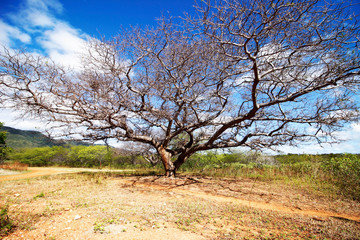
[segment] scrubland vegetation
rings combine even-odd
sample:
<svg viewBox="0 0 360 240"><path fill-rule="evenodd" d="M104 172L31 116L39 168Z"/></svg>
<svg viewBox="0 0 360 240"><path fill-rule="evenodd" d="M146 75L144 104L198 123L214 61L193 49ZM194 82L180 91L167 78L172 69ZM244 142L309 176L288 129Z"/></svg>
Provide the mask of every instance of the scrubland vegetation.
<svg viewBox="0 0 360 240"><path fill-rule="evenodd" d="M214 177L241 178L246 178L255 179L258 181L271 181L293 185L332 195L340 195L345 198L360 200L360 156L355 154L326 154L322 155L294 154L269 156L258 153L252 152L243 153L239 152L229 153L218 153L211 151L193 155L179 170L180 174L208 176ZM30 148L14 150L8 156L10 162L17 162L31 166L57 166L126 169L137 169L143 172L151 172L157 174L162 174L162 166L160 162L154 166L149 163L139 154L124 153L105 146L69 146L64 147L58 146L38 148Z"/></svg>
<svg viewBox="0 0 360 240"><path fill-rule="evenodd" d="M302 154L300 155L295 154L272 156L265 156L253 153L247 154L233 153L235 154L226 154L216 155L212 154L198 155L185 164L183 171L197 173L205 176L230 177L238 177L255 179L259 181L273 181L296 186L331 195L340 195L343 197L356 200L360 200L360 159L359 155L353 154L335 154L313 155Z"/></svg>

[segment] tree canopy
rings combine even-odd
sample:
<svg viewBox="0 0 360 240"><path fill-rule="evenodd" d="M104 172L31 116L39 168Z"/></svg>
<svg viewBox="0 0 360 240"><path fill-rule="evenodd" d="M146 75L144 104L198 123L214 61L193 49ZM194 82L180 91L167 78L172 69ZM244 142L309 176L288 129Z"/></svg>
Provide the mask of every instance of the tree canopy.
<svg viewBox="0 0 360 240"><path fill-rule="evenodd" d="M136 142L152 147L161 158L168 176L172 175L196 151L244 146L253 149L272 148L283 144L295 145L302 141L316 140L320 142L336 141L332 133L350 121L359 119L358 104L355 98L359 85L359 43L360 39L358 17L350 12L351 7L344 2L329 3L315 0L256 0L252 1L230 0L216 1L202 1L197 6L197 15L178 19L162 19L156 28L133 28L125 30L110 40L92 39L83 54L81 68L71 68L59 65L48 58L21 50L4 49L0 56L0 100L7 106L26 111L26 115L38 116L53 123L52 127L61 127L64 133L80 135L87 139L100 140L113 139Z"/></svg>

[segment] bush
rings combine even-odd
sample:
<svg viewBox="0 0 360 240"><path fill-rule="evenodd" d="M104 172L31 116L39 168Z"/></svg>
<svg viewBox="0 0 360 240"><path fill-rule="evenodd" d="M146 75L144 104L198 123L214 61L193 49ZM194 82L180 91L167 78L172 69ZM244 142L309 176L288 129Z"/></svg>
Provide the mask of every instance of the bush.
<svg viewBox="0 0 360 240"><path fill-rule="evenodd" d="M9 154L9 160L13 162L18 161L23 164L27 164L29 166L58 166L81 167L102 167L107 166L120 168L127 167L131 168L149 166L148 162L139 154L119 154L113 149L103 145L83 146L78 146L68 145L64 147L60 146L46 147L17 149Z"/></svg>
<svg viewBox="0 0 360 240"><path fill-rule="evenodd" d="M284 164L281 166L291 172L288 174L294 174L298 176L302 176L307 175L316 178L319 172L320 164L319 162L301 161L297 162L296 162L288 164Z"/></svg>
<svg viewBox="0 0 360 240"><path fill-rule="evenodd" d="M65 149L62 147L56 146L54 147L30 148L23 149L16 151L15 151L9 155L9 159L12 160L19 161L24 164L26 164L30 166L45 166L54 165L53 163L56 158L62 154Z"/></svg>
<svg viewBox="0 0 360 240"><path fill-rule="evenodd" d="M13 161L18 161L24 164L31 166L51 166L55 165L75 167L93 167L97 166L110 165L112 161L112 151L105 146L96 145L94 146L68 146L64 147L60 146L47 147L35 148L28 148L16 150L9 155L9 159Z"/></svg>
<svg viewBox="0 0 360 240"><path fill-rule="evenodd" d="M330 180L334 182L339 188L342 194L352 197L355 200L360 200L360 158L356 155L351 155L349 154L342 157L338 157L329 159L323 161L322 164L323 171L327 172L329 177L331 178Z"/></svg>
<svg viewBox="0 0 360 240"><path fill-rule="evenodd" d="M10 170L22 171L26 171L28 167L28 165L26 164L21 163L17 161L11 163L7 163L0 165L0 168Z"/></svg>
<svg viewBox="0 0 360 240"><path fill-rule="evenodd" d="M7 155L10 149L7 146L6 141L7 135L5 131L0 131L0 163L2 163L7 157ZM0 130L3 126L3 123L0 122Z"/></svg>
<svg viewBox="0 0 360 240"><path fill-rule="evenodd" d="M97 167L97 166L101 167L105 165L108 165L111 160L112 154L106 146L99 145L95 145L93 146L71 146L68 150L68 152L66 156L66 165L70 166L83 167Z"/></svg>
<svg viewBox="0 0 360 240"><path fill-rule="evenodd" d="M182 165L181 170L186 171L199 171L211 169L218 169L229 168L238 170L242 168L262 168L265 166L271 165L272 166L277 165L277 161L273 157L269 156L262 155L256 152L249 152L243 153L239 152L231 153L218 154L214 151L210 151L205 153L198 153L193 155Z"/></svg>

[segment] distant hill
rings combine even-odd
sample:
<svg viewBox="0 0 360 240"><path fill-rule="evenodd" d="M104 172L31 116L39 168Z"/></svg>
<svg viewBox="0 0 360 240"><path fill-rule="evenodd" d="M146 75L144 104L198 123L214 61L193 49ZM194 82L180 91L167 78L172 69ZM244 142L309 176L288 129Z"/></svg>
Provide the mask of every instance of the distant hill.
<svg viewBox="0 0 360 240"><path fill-rule="evenodd" d="M15 149L22 148L47 147L45 146L62 146L67 144L78 145L90 145L90 144L83 142L68 141L60 140L56 140L49 137L37 131L35 131L21 130L9 127L4 126L0 129L7 132L7 137L6 142L8 146Z"/></svg>

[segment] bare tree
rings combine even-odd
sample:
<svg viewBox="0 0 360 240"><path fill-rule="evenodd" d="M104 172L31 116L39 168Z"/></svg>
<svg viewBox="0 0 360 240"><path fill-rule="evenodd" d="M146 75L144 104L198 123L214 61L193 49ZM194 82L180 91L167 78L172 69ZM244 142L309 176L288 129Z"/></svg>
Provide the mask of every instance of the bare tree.
<svg viewBox="0 0 360 240"><path fill-rule="evenodd" d="M47 58L20 51L3 50L0 59L0 100L14 108L26 110L26 114L38 115L51 122L57 123L57 127L67 127L66 134L78 134L92 140L116 139L120 141L134 141L150 146L158 153L168 176L172 176L189 157L197 151L244 146L253 149L271 148L286 144L295 145L302 141L316 140L320 142L335 141L333 132L348 122L358 119L357 104L353 97L359 86L359 25L356 17L348 13L349 6L325 3L314 0L273 1L257 0L247 2L238 0L222 0L215 3L210 1L201 3L197 8L199 17L190 17L173 25L170 19L162 21L156 29L144 29L136 28L126 31L109 41L95 40L90 42L87 54L83 54L83 68L70 70L58 65Z"/></svg>

